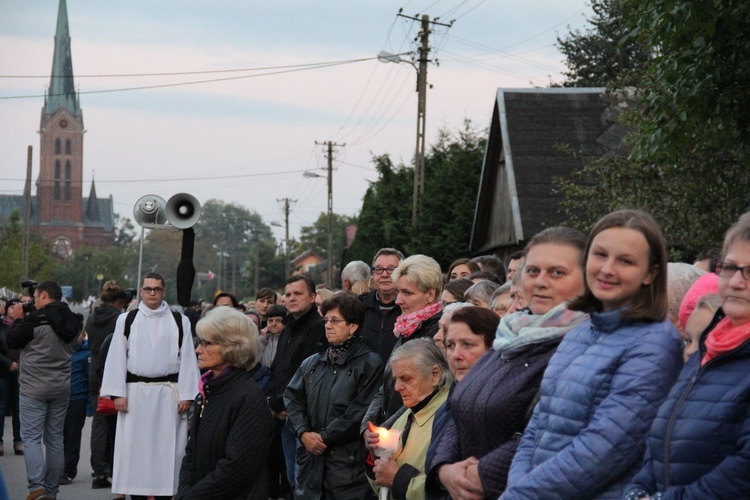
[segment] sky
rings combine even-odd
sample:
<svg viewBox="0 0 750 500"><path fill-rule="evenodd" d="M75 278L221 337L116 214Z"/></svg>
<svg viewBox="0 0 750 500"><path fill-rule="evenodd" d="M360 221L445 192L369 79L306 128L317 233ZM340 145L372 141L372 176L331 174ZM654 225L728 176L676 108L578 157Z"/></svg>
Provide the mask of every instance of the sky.
<svg viewBox="0 0 750 500"><path fill-rule="evenodd" d="M210 199L239 204L260 214L280 241L284 238L283 198L290 198L290 235L297 238L301 227L312 224L327 207L327 180L302 176L305 170L326 176L326 141L334 141L333 210L337 214L357 215L369 183L378 179L371 158L388 153L394 162L410 164L415 150L417 109L416 72L406 54L402 63L382 63L376 57L381 51L403 54L416 51L420 23L398 15L420 18L424 13L449 27L434 24L430 38L426 124L428 150L441 130L458 131L468 118L478 130L488 128L498 88L544 87L562 79L563 57L555 46L557 36L585 27L592 10L587 0L415 0L398 2L390 0L250 0L67 0L74 75L84 119L84 193L87 197L93 177L98 197L113 196L115 213L131 218L134 204L143 195L156 194L166 199L182 191L193 195L203 204ZM28 145L33 146L33 179L39 173L39 119L51 73L58 0L0 0L0 115L6 124L0 137L0 194L22 194Z"/></svg>

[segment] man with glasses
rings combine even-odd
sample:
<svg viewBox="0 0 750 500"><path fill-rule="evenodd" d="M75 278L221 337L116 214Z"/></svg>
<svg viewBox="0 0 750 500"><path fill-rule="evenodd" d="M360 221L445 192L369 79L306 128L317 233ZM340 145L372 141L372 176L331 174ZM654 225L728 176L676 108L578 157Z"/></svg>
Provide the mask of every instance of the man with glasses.
<svg viewBox="0 0 750 500"><path fill-rule="evenodd" d="M151 272L145 275L141 290L141 301L136 312L121 315L117 322L107 357L101 389L102 395L113 397L118 415L113 466L112 491L116 494L130 494L132 499L160 498L171 499L177 490L179 472L187 440L187 412L197 391L199 375L196 357L194 353L189 320L184 316L172 312L164 299L166 292L164 280L160 274Z"/></svg>
<svg viewBox="0 0 750 500"><path fill-rule="evenodd" d="M401 311L394 301L398 293L394 286L392 274L405 255L395 248L382 248L376 254L373 260L372 274L376 290L360 297L366 310L361 336L367 340L375 351L386 363L397 340L393 332L396 318L401 315Z"/></svg>

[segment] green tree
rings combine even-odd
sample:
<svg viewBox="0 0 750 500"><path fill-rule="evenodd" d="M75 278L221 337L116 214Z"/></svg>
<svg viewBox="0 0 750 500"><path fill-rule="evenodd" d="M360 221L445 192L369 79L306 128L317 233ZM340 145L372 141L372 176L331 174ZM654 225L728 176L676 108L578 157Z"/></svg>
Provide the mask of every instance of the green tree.
<svg viewBox="0 0 750 500"><path fill-rule="evenodd" d="M23 234L18 211L13 211L6 223L0 225L0 268L0 287L7 287L14 291L20 291L20 283L22 279L22 260ZM59 258L53 255L47 241L38 233L33 230L30 234L29 257L29 273L28 278L39 281L51 278Z"/></svg>
<svg viewBox="0 0 750 500"><path fill-rule="evenodd" d="M444 267L456 258L467 255L487 133L475 130L470 121L465 121L463 129L456 132L441 131L437 143L431 147L425 159L425 189L417 225L412 227L412 202L413 168L402 165L395 166L387 155L375 157L374 162L380 176L368 189L364 197L356 237L346 257L346 261L357 260L370 261L377 250L386 246L395 247L409 254L422 253L432 256Z"/></svg>
<svg viewBox="0 0 750 500"><path fill-rule="evenodd" d="M610 210L627 206L640 207L651 212L662 225L674 259L690 260L701 250L720 245L724 231L750 206L747 195L750 184L750 104L747 99L747 82L750 78L750 4L741 0L727 1L699 0L695 1L646 0L627 3L624 15L628 30L626 42L632 39L653 49L653 56L639 76L641 82L633 96L633 104L625 122L631 132L626 143L627 155L603 158L584 168L573 179L560 182L566 194L566 212L583 211L578 223L588 224Z"/></svg>
<svg viewBox="0 0 750 500"><path fill-rule="evenodd" d="M623 0L592 0L591 5L594 15L587 19L590 27L582 32L576 28L563 37L557 37L557 46L566 58L565 63L569 70L562 72L566 78L561 85L565 87L606 87L617 82L623 85L631 85L638 82L635 70L642 68L649 58L649 52L638 40L630 38L623 40L626 34L630 31L623 16Z"/></svg>
<svg viewBox="0 0 750 500"><path fill-rule="evenodd" d="M323 259L328 259L328 218L327 213L321 213L315 222L309 226L302 226L300 234L300 239L295 250L295 254L301 253L309 248L313 248ZM346 245L346 227L352 224L357 225L357 218L333 213L332 216L332 233L333 273L334 283L330 286L335 287L340 287L340 273Z"/></svg>

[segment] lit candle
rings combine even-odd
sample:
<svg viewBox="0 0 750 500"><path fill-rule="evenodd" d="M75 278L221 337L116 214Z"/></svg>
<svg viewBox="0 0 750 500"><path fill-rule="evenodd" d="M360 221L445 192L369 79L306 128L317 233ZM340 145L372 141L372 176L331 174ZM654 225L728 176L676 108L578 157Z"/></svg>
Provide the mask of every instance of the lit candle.
<svg viewBox="0 0 750 500"><path fill-rule="evenodd" d="M379 437L378 445L374 451L377 458L384 460L389 460L390 458L397 450L400 436L400 431L395 429L388 429L381 427L376 427L373 432L377 433ZM388 500L389 488L381 486L380 493L380 500Z"/></svg>

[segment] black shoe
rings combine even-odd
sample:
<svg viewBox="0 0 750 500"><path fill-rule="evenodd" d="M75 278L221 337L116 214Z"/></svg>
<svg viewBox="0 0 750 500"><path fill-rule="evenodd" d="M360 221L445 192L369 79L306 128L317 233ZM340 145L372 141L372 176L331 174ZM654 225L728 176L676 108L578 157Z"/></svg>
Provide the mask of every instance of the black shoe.
<svg viewBox="0 0 750 500"><path fill-rule="evenodd" d="M73 482L73 478L69 476L65 475L64 475L62 476L61 476L59 481L59 485L69 485Z"/></svg>
<svg viewBox="0 0 750 500"><path fill-rule="evenodd" d="M107 478L106 476L100 476L95 478L94 478L92 482L92 489L100 489L111 488L111 483Z"/></svg>

